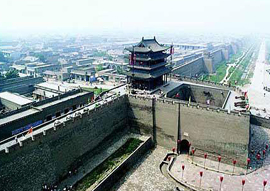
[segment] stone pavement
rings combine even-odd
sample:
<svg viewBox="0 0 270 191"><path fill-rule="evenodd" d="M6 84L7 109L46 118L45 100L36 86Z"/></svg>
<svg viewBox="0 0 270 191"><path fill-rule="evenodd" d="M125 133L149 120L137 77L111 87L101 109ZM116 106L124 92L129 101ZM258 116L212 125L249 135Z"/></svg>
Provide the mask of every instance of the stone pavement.
<svg viewBox="0 0 270 191"><path fill-rule="evenodd" d="M228 165L221 163L220 165L220 169L227 172L226 174L213 171L207 170L202 167L197 166L191 163L191 158L186 155L179 155L176 159L171 169L171 171L180 181L182 177L182 169L181 167L184 163L185 167L183 179L189 183L198 187L199 187L200 177L198 172L203 171L203 175L202 180L201 187L205 189L219 190L220 186L220 182L219 177L221 176L225 177L222 183L222 191L242 191L242 180L245 179L244 190L249 191L256 191L263 190L263 181L268 179L268 184L266 185L265 190L270 190L270 155L267 154L263 164L260 164L262 167L257 170L244 175L246 169L242 169L237 167L236 166L235 171L238 175L231 175L232 169L233 171L233 166ZM253 136L251 143L251 148L256 153L263 150L266 144L269 144L270 129L268 129L256 126L252 126L251 129ZM206 167L217 168L219 162L215 161L206 160ZM203 158L197 158L195 157L194 161L195 161L203 166L204 160ZM256 164L252 164L253 168L255 168ZM270 153L269 147L268 149L267 153Z"/></svg>
<svg viewBox="0 0 270 191"><path fill-rule="evenodd" d="M157 146L153 151L151 151L136 164L133 168L133 169L128 172L112 190L125 191L175 191L176 184L172 181L163 176L159 169L159 166L162 160L168 151L162 147Z"/></svg>

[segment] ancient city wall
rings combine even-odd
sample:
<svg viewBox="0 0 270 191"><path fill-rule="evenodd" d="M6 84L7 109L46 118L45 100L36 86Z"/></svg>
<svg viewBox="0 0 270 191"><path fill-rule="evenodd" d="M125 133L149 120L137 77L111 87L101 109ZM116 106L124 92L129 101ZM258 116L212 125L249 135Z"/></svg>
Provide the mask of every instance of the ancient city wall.
<svg viewBox="0 0 270 191"><path fill-rule="evenodd" d="M21 78L17 78L5 80L0 82L0 92L2 92L7 91L16 93L25 94L30 92L34 90L34 85L38 83L40 83L44 81L42 77L35 77L37 78L31 77L23 77Z"/></svg>
<svg viewBox="0 0 270 191"><path fill-rule="evenodd" d="M203 73L205 70L204 62L203 57L201 57L187 63L177 67L172 70L172 73L175 74L180 74L186 76L195 76L197 74Z"/></svg>
<svg viewBox="0 0 270 191"><path fill-rule="evenodd" d="M250 123L254 125L261 126L267 128L269 128L270 130L270 119L268 119L261 117L253 115L250 115Z"/></svg>
<svg viewBox="0 0 270 191"><path fill-rule="evenodd" d="M59 178L65 176L70 168L74 166L82 156L88 153L109 136L113 135L113 133L127 127L127 110L126 97L123 96L104 105L92 110L85 110L80 114L73 118L69 119L53 128L34 136L34 142L30 137L22 142L22 147L17 144L8 148L9 153L5 153L5 150L0 151L0 188L4 191L15 191L19 190L26 191L36 191L41 189L41 185L45 183L50 184L57 182Z"/></svg>
<svg viewBox="0 0 270 191"><path fill-rule="evenodd" d="M191 142L194 147L207 152L215 154L220 155L227 158L231 163L232 159L236 159L244 165L248 156L249 144L249 134L250 132L249 115L240 115L236 113L232 112L228 113L227 111L223 110L209 109L202 107L198 107L194 105L187 106L183 104L180 108L181 118L180 116L181 126L180 124L181 132L181 139L186 139Z"/></svg>
<svg viewBox="0 0 270 191"><path fill-rule="evenodd" d="M177 139L187 139L195 148L204 150L207 152L224 156L225 160L237 159L240 164L244 164L248 156L250 127L249 122L249 115L245 114L240 114L233 112L228 113L227 111L204 107L198 107L194 104L191 104L188 108L187 103L179 101L157 99L158 100L154 100L129 96L128 100L130 104L129 111L129 124L136 124L139 122L140 126L136 126L142 133L147 132L151 132L156 141L157 144L170 149L173 147L177 147ZM148 121L151 117L154 121Z"/></svg>

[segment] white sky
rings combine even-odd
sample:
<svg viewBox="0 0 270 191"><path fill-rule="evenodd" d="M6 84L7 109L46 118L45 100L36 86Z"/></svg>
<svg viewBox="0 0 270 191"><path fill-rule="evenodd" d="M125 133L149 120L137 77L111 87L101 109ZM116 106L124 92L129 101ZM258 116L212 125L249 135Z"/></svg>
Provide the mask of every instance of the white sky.
<svg viewBox="0 0 270 191"><path fill-rule="evenodd" d="M205 32L244 33L268 33L270 30L270 0L0 0L0 35L14 34L14 35L56 32L57 33L98 33L102 31L141 32L145 31L168 32Z"/></svg>

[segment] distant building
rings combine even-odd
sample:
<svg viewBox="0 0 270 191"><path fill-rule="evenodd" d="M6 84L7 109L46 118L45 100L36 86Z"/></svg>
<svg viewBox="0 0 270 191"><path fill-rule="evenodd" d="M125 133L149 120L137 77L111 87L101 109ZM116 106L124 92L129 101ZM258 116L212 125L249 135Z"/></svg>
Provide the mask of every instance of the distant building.
<svg viewBox="0 0 270 191"><path fill-rule="evenodd" d="M72 69L70 73L71 74L71 78L76 79L74 80L87 81L91 81L89 82L95 81L95 75L96 71L94 67L95 66L86 66L84 67L79 67L75 69Z"/></svg>
<svg viewBox="0 0 270 191"><path fill-rule="evenodd" d="M95 59L93 58L87 58L85 59L81 59L76 61L76 65L80 66L92 64L93 63Z"/></svg>
<svg viewBox="0 0 270 191"><path fill-rule="evenodd" d="M34 63L30 63L26 65L27 69L26 72L28 75L32 75L34 76L38 74L42 74L44 72L49 70L50 71L58 71L60 69L60 65L58 64L48 64L40 62L36 62Z"/></svg>
<svg viewBox="0 0 270 191"><path fill-rule="evenodd" d="M65 80L69 79L70 76L69 73L61 71L48 71L50 70L43 72L43 76L48 78L52 78L60 81L65 81Z"/></svg>

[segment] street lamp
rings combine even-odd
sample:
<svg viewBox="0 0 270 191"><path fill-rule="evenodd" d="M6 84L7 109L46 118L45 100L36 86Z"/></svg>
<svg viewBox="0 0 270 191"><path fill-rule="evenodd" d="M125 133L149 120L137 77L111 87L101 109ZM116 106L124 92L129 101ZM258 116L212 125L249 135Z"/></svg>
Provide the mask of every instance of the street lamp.
<svg viewBox="0 0 270 191"><path fill-rule="evenodd" d="M259 162L261 158L261 155L259 154L257 154L256 157L258 161ZM258 169L258 166L257 167Z"/></svg>
<svg viewBox="0 0 270 191"><path fill-rule="evenodd" d="M248 171L248 167L250 163L250 158L247 158L247 164L246 175Z"/></svg>
<svg viewBox="0 0 270 191"><path fill-rule="evenodd" d="M242 179L242 191L244 191L245 179Z"/></svg>
<svg viewBox="0 0 270 191"><path fill-rule="evenodd" d="M204 156L205 160L204 161L204 167L205 169L205 165L207 157L207 153L205 153Z"/></svg>
<svg viewBox="0 0 270 191"><path fill-rule="evenodd" d="M194 147L192 150L192 165L193 163L195 151Z"/></svg>
<svg viewBox="0 0 270 191"><path fill-rule="evenodd" d="M182 165L182 179L183 181L183 177L185 166L186 165Z"/></svg>
<svg viewBox="0 0 270 191"><path fill-rule="evenodd" d="M199 172L200 176L200 181L199 186L201 189L201 184L203 173L203 171L201 171Z"/></svg>
<svg viewBox="0 0 270 191"><path fill-rule="evenodd" d="M265 191L265 187L267 184L267 180L264 180L263 183L263 191Z"/></svg>
<svg viewBox="0 0 270 191"><path fill-rule="evenodd" d="M220 189L219 190L221 191L222 184L224 177L222 176L220 176Z"/></svg>
<svg viewBox="0 0 270 191"><path fill-rule="evenodd" d="M218 163L219 161L218 166L218 172L219 170L221 160L221 156L218 156Z"/></svg>
<svg viewBox="0 0 270 191"><path fill-rule="evenodd" d="M234 173L235 167L237 161L235 160L233 160L233 172L231 173Z"/></svg>

